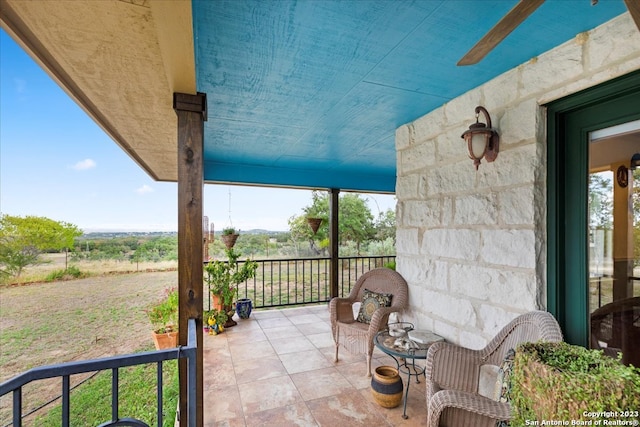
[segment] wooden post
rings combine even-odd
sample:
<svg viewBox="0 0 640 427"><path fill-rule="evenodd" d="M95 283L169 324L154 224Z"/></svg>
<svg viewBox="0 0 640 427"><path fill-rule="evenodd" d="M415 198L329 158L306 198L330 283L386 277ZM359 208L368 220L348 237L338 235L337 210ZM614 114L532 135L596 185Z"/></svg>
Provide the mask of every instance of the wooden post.
<svg viewBox="0 0 640 427"><path fill-rule="evenodd" d="M330 281L331 297L337 297L339 290L338 284L339 278L339 222L338 218L339 206L339 189L330 189L330 196L329 221L330 238L329 250L330 254Z"/></svg>
<svg viewBox="0 0 640 427"><path fill-rule="evenodd" d="M627 176L627 187L621 187L614 178L613 240L613 301L616 301L633 297L633 283L629 278L633 276L633 210L629 203L632 203L631 194L633 187L633 175L627 168L628 162L611 165L615 177L619 167L624 167L623 171Z"/></svg>
<svg viewBox="0 0 640 427"><path fill-rule="evenodd" d="M186 345L188 336L188 318L196 318L197 347L196 368L197 373L196 384L187 384L187 367L185 358L179 362L180 394L179 416L181 426L188 426L188 414L187 405L188 387L196 387L196 402L190 402L196 405L196 426L203 427L203 338L202 334L203 298L203 182L203 157L204 123L207 119L207 107L206 94L199 93L195 95L174 93L173 106L178 118L178 276L179 298L179 345Z"/></svg>

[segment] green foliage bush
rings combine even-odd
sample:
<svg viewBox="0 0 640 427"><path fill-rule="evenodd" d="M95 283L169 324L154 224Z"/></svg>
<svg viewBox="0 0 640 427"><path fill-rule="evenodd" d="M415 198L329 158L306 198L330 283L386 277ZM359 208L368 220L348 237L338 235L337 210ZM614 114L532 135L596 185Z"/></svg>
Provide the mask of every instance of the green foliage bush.
<svg viewBox="0 0 640 427"><path fill-rule="evenodd" d="M74 266L69 266L66 270L62 269L60 270L56 270L48 274L45 278L45 282L50 282L62 280L66 280L75 279L79 278L86 277L86 274L81 271L78 267Z"/></svg>
<svg viewBox="0 0 640 427"><path fill-rule="evenodd" d="M524 343L517 348L511 380L510 398L514 415L511 425L515 426L526 425L527 420L582 420L587 421L595 419L590 413L608 411L638 411L640 407L640 369L624 365L619 361L606 356L601 351L591 350L565 343Z"/></svg>
<svg viewBox="0 0 640 427"><path fill-rule="evenodd" d="M243 262L239 262L240 253L231 248L226 251L228 261L213 260L204 267L205 273L204 280L207 284L211 293L222 296L222 302L224 306L229 306L233 303L238 291L238 285L255 276L256 271L258 264L254 261L247 259Z"/></svg>
<svg viewBox="0 0 640 427"><path fill-rule="evenodd" d="M153 326L155 332L160 333L171 332L177 330L178 321L179 299L178 290L176 287L166 288L162 299L150 307L146 311L148 317Z"/></svg>

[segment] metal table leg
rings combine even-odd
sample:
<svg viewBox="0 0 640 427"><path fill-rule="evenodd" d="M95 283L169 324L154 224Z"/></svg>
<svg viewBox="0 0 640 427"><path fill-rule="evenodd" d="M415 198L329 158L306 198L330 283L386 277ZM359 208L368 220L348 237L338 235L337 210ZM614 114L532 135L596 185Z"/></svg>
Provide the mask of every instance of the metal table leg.
<svg viewBox="0 0 640 427"><path fill-rule="evenodd" d="M407 359L402 359L402 364L397 358L392 355L388 355L396 361L398 372L407 374L407 383L404 397L403 408L403 412L402 419L408 419L406 412L407 403L409 390L412 376L416 376L416 383L420 383L419 378L420 375L425 375L425 379L426 377L425 368L419 367L421 366L416 366L414 357L411 360L411 365L407 364Z"/></svg>

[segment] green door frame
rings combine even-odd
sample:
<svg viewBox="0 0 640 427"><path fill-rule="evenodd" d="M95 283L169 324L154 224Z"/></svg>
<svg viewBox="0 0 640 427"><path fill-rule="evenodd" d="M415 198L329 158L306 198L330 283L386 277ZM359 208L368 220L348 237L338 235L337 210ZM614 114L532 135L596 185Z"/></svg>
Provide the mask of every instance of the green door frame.
<svg viewBox="0 0 640 427"><path fill-rule="evenodd" d="M548 198L547 215L547 234L548 238L547 265L547 308L558 320L567 342L587 347L589 342L588 259L588 177L589 173L588 138L590 132L640 119L640 70L547 104L547 133L548 149L547 194Z"/></svg>

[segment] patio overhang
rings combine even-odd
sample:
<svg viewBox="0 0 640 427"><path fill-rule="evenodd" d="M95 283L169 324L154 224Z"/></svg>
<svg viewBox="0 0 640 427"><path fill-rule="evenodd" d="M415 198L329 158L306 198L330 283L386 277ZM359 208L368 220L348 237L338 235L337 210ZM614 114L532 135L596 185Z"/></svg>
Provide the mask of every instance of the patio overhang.
<svg viewBox="0 0 640 427"><path fill-rule="evenodd" d="M204 182L367 191L394 193L396 180L395 129L500 74L626 11L623 0L602 2L593 7L588 0L547 1L476 66L458 67L456 63L517 1L382 1L378 2L308 1L210 1L206 2L133 0L36 2L0 0L2 26L154 180L177 181L176 117L171 104L173 93L208 93L209 117L204 130Z"/></svg>

